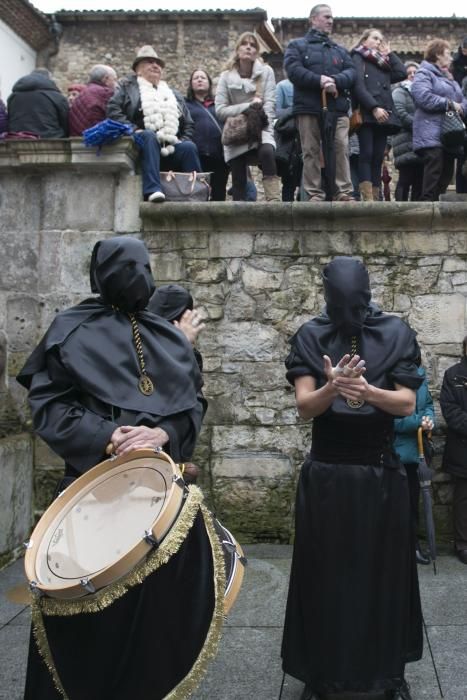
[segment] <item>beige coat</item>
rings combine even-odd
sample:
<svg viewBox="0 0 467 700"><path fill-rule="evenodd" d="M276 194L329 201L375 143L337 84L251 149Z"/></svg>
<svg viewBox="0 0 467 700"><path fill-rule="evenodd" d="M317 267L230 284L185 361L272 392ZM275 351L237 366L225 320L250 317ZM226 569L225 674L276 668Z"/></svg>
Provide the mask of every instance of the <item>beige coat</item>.
<svg viewBox="0 0 467 700"><path fill-rule="evenodd" d="M272 68L256 58L254 64L251 78L242 78L236 69L225 71L220 76L216 91L215 104L216 115L221 121L225 121L229 116L235 116L243 112L249 107L250 103L257 94L258 88L258 96L262 97L264 110L268 118L269 122L267 129L262 131L262 144L270 144L275 148L275 142L273 134L273 124L275 117L275 78ZM252 149L257 148L259 144L253 144L250 149L246 144L239 146L224 146L224 157L226 162ZM260 76L262 79L259 83Z"/></svg>

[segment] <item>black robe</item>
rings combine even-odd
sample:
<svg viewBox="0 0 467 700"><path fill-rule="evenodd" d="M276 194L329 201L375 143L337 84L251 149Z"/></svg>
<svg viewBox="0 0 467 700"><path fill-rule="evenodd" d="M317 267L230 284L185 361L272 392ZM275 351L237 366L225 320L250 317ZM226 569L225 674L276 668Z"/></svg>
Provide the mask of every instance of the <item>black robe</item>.
<svg viewBox="0 0 467 700"><path fill-rule="evenodd" d="M105 458L105 448L118 425L161 426L170 437L165 449L177 463L191 458L206 405L201 393L202 379L189 342L171 323L143 310L154 288L147 251L140 241L123 236L96 244L91 265L91 287L102 295L59 313L17 378L28 389L35 430L55 452L65 459L67 479L75 478ZM202 511L193 491L187 498L174 528L185 522L183 532L162 563L128 586L124 595L109 595L107 608L68 613L66 604L54 613L52 603L45 599L33 605L33 622L25 692L25 700L54 700L64 696L72 700L161 700L178 688L193 687L208 659L214 652L223 616L222 572L224 563L206 511ZM146 372L154 384L154 392L147 396L137 388L141 370L129 314L134 314L139 331Z"/></svg>
<svg viewBox="0 0 467 700"><path fill-rule="evenodd" d="M297 489L296 512L296 534L282 648L284 671L308 684L317 692L368 692L399 687L403 678L405 662L420 659L422 652L422 618L412 537L406 472L392 448L393 416L367 404L359 408L351 408L342 397L337 397L325 413L313 419L312 450L302 468ZM416 390L420 383L415 362L419 352L414 333L400 318L383 314L372 305L356 338L358 352L366 361L366 380L382 389L393 389L396 383ZM291 341L291 351L286 362L288 380L293 384L297 377L309 375L315 378L317 388L324 386L323 354L329 355L334 366L351 348L351 339L335 327L327 315L322 315L303 325Z"/></svg>

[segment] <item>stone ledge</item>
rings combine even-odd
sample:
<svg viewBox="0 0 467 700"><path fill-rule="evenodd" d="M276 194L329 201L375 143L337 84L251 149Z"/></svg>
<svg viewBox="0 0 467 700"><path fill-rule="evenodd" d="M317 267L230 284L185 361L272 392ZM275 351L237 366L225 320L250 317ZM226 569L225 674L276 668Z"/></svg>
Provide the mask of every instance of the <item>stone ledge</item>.
<svg viewBox="0 0 467 700"><path fill-rule="evenodd" d="M24 172L34 173L38 171L61 169L78 170L106 171L104 172L134 171L134 166L137 155L137 150L132 139L127 137L121 138L114 144L102 147L101 151L97 154L97 149L86 147L82 139L80 137L67 139L47 139L29 140L13 139L0 141L0 174L12 168L19 168Z"/></svg>
<svg viewBox="0 0 467 700"><path fill-rule="evenodd" d="M347 203L284 203L260 202L254 203L234 202L216 202L204 203L196 202L153 204L143 203L139 206L144 232L189 232L198 231L243 233L247 231L261 232L268 231L339 232L372 232L384 234L410 232L467 231L467 202L445 202L438 203L423 202L372 202L351 204Z"/></svg>

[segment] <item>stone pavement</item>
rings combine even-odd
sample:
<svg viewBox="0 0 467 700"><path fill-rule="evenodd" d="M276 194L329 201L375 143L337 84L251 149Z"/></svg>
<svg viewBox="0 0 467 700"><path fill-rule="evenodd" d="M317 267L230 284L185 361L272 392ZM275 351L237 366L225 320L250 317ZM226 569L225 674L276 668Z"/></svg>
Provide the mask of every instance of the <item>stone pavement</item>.
<svg viewBox="0 0 467 700"><path fill-rule="evenodd" d="M280 646L292 547L275 545L253 545L245 548L249 563L240 595L227 621L219 653L192 700L277 700L282 678L280 663ZM413 700L438 700L440 696L436 675L438 674L445 700L467 700L467 568L450 555L444 554L438 558L438 575L434 577L432 567L419 567L424 615L429 644L426 639L423 660L407 667L407 677L411 684ZM20 700L22 696L29 629L29 611L25 605L11 602L13 588L23 581L22 562L19 561L0 572L0 700ZM299 700L302 688L302 684L287 676L282 696L283 700ZM370 700L369 696L346 696L345 700L361 699ZM147 700L131 698L127 700Z"/></svg>

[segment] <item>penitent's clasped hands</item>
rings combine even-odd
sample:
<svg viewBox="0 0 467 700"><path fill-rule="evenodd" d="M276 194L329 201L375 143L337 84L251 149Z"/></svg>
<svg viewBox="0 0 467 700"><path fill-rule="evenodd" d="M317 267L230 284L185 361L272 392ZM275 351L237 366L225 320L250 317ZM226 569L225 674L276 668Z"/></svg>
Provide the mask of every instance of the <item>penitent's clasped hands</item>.
<svg viewBox="0 0 467 700"><path fill-rule="evenodd" d="M367 400L370 390L370 386L363 375L366 369L365 364L365 360L361 359L359 355L352 355L346 354L340 360L334 368L328 355L323 355L324 363L324 371L329 383L334 388L336 395L338 394L347 400Z"/></svg>

